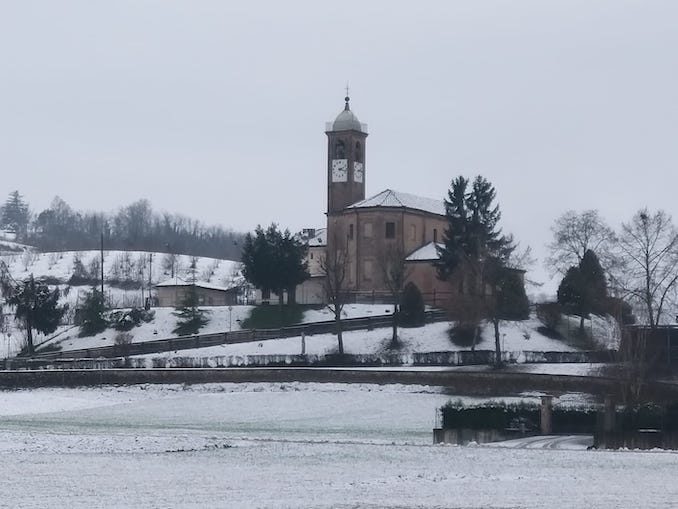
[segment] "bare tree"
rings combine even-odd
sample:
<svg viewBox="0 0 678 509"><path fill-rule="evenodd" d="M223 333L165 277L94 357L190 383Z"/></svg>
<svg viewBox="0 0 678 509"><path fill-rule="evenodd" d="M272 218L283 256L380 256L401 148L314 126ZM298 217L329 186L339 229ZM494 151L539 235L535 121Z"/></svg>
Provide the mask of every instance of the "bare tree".
<svg viewBox="0 0 678 509"><path fill-rule="evenodd" d="M344 307L348 300L347 281L348 277L349 261L347 250L343 247L332 251L328 251L320 260L320 269L323 276L323 288L327 301L326 307L333 313L335 322L335 328L337 335L339 355L344 355L344 350L342 332L341 315ZM336 242L333 242L334 247L340 245Z"/></svg>
<svg viewBox="0 0 678 509"><path fill-rule="evenodd" d="M392 336L390 344L390 348L396 348L399 346L398 335L398 323L401 297L406 283L409 277L411 271L405 262L405 256L402 248L393 246L388 246L381 255L379 259L379 266L383 282L392 299L393 304L392 325Z"/></svg>
<svg viewBox="0 0 678 509"><path fill-rule="evenodd" d="M678 282L678 233L669 214L661 210L654 213L645 208L636 213L629 223L622 224L621 232L616 242L621 264L618 270L614 273L613 284L627 297L636 303L650 328L653 329L659 324Z"/></svg>
<svg viewBox="0 0 678 509"><path fill-rule="evenodd" d="M557 219L551 229L553 236L552 242L548 244L549 255L546 260L546 267L552 274L559 273L564 275L570 267L578 265L582 259L587 250L593 251L598 257L604 269L610 272L616 265L616 259L612 248L615 237L614 231L608 226L600 216L597 210L587 210L580 213L570 210L565 213Z"/></svg>

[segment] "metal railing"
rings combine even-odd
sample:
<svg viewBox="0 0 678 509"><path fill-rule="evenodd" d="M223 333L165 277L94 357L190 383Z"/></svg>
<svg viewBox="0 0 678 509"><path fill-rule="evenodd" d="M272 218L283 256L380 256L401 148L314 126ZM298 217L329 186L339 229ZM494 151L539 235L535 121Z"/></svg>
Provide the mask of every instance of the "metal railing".
<svg viewBox="0 0 678 509"><path fill-rule="evenodd" d="M121 345L113 345L73 350L36 353L33 358L45 359L66 358L88 358L129 356L209 347L227 344L234 344L301 336L303 334L309 336L319 334L334 333L336 329L335 320L328 321L307 323L275 329L255 329L185 336L140 342ZM392 325L393 315L379 315L379 316L341 319L341 331L369 330L381 327L388 327ZM447 319L447 315L441 311L426 311L425 318L427 322L443 321Z"/></svg>

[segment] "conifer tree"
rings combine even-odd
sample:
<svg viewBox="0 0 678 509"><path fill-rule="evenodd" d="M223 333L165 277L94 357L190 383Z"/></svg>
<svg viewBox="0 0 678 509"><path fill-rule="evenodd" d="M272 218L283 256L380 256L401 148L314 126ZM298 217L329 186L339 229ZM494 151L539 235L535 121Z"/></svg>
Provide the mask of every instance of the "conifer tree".
<svg viewBox="0 0 678 509"><path fill-rule="evenodd" d="M87 294L84 302L80 310L80 330L79 337L91 336L103 331L107 328L109 324L105 317L105 303L104 294L96 288L92 288L91 292Z"/></svg>
<svg viewBox="0 0 678 509"><path fill-rule="evenodd" d="M178 317L177 325L173 332L180 335L186 335L195 334L209 321L206 316L207 312L199 308L199 297L196 286L197 258L192 256L190 265L188 270L191 283L187 288L187 291L178 308L173 314Z"/></svg>
<svg viewBox="0 0 678 509"><path fill-rule="evenodd" d="M15 285L6 300L7 304L15 308L15 318L23 322L27 335L27 346L29 355L34 354L33 334L34 330L44 334L49 334L55 331L67 308L58 304L60 293L59 289L50 290L47 284L35 280L32 273L28 279Z"/></svg>
<svg viewBox="0 0 678 509"><path fill-rule="evenodd" d="M30 219L29 207L21 195L18 191L13 191L9 196L2 209L2 214L0 220L0 226L11 231L16 234L18 240L23 240L26 238Z"/></svg>
<svg viewBox="0 0 678 509"><path fill-rule="evenodd" d="M259 225L256 229L254 235L247 233L242 254L243 273L247 281L263 291L273 291L279 296L279 304L283 304L283 294L286 289L290 298L294 293L294 288L309 277L305 257L307 246L290 234L289 230L280 231L276 224L272 224L265 230Z"/></svg>
<svg viewBox="0 0 678 509"><path fill-rule="evenodd" d="M576 315L580 317L580 334L584 336L584 320L589 317L591 313L604 313L607 296L607 290L604 272L593 250L587 250L578 265L569 268L561 282L558 289L558 303L562 305L566 312Z"/></svg>
<svg viewBox="0 0 678 509"><path fill-rule="evenodd" d="M500 365L501 359L499 328L499 321L506 316L517 316L507 305L518 294L517 285L522 286L522 278L510 270L509 260L516 247L512 237L503 234L499 226L501 215L499 207L495 202L496 192L491 183L481 176L475 177L470 192L468 188L469 180L461 176L453 180L445 202L448 225L444 236L443 247L439 249L440 260L437 264L438 277L445 280L455 273L463 272L470 275L472 288L478 290L480 307L485 315L493 321L495 328L495 343L496 363ZM524 317L525 312L517 314Z"/></svg>

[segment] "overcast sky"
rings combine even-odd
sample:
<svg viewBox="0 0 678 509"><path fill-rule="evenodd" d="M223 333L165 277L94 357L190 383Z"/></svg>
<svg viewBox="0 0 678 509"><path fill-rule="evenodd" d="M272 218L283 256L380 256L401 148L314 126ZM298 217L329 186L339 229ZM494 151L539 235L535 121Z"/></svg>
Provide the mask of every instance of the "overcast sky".
<svg viewBox="0 0 678 509"><path fill-rule="evenodd" d="M568 209L597 208L614 227L641 207L663 208L678 218L676 163L678 159L678 3L670 1L445 1L237 2L197 0L33 1L0 1L0 193L19 189L39 212L58 194L76 209L112 210L139 198L148 198L156 209L173 211L243 231L274 221L293 230L323 225L326 206L326 140L323 127L342 110L345 82L350 81L352 110L370 127L366 151L367 195L389 188L441 199L454 176L482 174L496 185L505 228L542 258L553 219Z"/></svg>

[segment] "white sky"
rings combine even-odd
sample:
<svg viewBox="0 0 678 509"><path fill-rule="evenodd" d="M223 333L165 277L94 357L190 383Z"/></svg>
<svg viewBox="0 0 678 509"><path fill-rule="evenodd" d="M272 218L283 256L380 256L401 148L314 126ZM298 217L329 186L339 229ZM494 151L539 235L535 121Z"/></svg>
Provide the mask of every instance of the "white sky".
<svg viewBox="0 0 678 509"><path fill-rule="evenodd" d="M57 193L76 209L112 209L142 197L150 199L157 210L170 210L244 231L274 221L293 230L323 224L326 205L324 124L342 111L345 81L350 81L353 110L369 127L366 168L367 195L389 188L432 197L442 197L454 176L482 174L496 185L506 229L542 257L553 219L568 209L598 208L614 227L643 205L665 209L677 218L678 100L678 3L667 1L556 1L284 2L234 2L201 0L31 1L0 0L0 194L19 188L36 211L45 208Z"/></svg>

